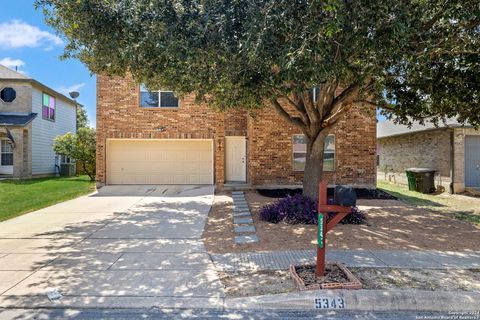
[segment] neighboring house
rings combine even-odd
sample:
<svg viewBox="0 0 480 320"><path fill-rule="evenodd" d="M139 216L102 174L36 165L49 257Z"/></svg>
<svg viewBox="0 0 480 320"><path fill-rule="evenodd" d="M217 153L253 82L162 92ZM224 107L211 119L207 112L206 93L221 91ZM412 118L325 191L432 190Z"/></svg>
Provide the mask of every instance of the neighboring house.
<svg viewBox="0 0 480 320"><path fill-rule="evenodd" d="M113 78L97 75L97 184L215 184L219 189L225 185L244 186L297 186L302 183L306 148L303 137L298 129L282 120L272 108L265 108L257 112L256 117L251 117L243 110L229 111L221 114L205 105L196 104L192 95L179 99L170 91L148 92L129 78ZM348 120L341 120L328 138L324 164L325 178L332 184L345 184L374 188L376 184L376 116L374 107L353 108L347 116Z"/></svg>
<svg viewBox="0 0 480 320"><path fill-rule="evenodd" d="M52 149L53 139L68 132L76 133L76 102L33 79L0 65L0 137L1 149L0 176L20 178L35 176L45 176L55 174L59 159Z"/></svg>
<svg viewBox="0 0 480 320"><path fill-rule="evenodd" d="M396 125L389 121L382 121L377 124L378 152L379 156L378 171L378 179L389 179L401 184L407 184L405 169L413 167L431 168L437 170L436 185L442 185L446 191L457 193L464 192L467 187L480 187L480 132L467 125L463 126L455 121L447 121L447 125L443 124L436 128L431 122L424 125L416 123L410 128L402 125Z"/></svg>

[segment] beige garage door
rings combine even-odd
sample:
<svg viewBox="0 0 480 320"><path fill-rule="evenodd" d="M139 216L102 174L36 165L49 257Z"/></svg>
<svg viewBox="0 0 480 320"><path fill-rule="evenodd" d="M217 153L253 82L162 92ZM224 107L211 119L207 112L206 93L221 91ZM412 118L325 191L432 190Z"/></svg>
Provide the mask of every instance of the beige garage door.
<svg viewBox="0 0 480 320"><path fill-rule="evenodd" d="M213 184L213 151L212 140L123 140L107 140L107 159L106 164L108 184Z"/></svg>

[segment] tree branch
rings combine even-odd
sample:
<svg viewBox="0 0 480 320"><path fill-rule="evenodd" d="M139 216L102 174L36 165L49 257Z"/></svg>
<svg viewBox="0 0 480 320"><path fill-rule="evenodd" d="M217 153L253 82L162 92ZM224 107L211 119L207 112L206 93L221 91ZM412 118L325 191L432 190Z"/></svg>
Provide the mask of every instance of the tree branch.
<svg viewBox="0 0 480 320"><path fill-rule="evenodd" d="M302 102L305 108L311 123L317 123L321 120L319 116L318 111L313 105L310 98L309 97L309 91L307 91L307 99L305 99L305 93L294 93Z"/></svg>
<svg viewBox="0 0 480 320"><path fill-rule="evenodd" d="M327 113L328 117L322 121L322 128L330 126L336 123L340 117L346 110L350 108L354 100L358 96L359 90L359 84L352 84L339 95L333 101L330 108Z"/></svg>
<svg viewBox="0 0 480 320"><path fill-rule="evenodd" d="M325 85L326 89L320 96L322 98L317 100L317 107L319 111L320 116L322 119L326 116L324 113L326 109L325 107L327 106L331 106L332 103L335 97L335 92L338 86L338 83L335 79L332 84L326 86ZM320 103L319 105L320 100L324 100Z"/></svg>
<svg viewBox="0 0 480 320"><path fill-rule="evenodd" d="M333 109L338 106L351 99L352 101L347 102L349 103L353 102L353 100L354 96L358 94L359 89L359 85L357 84L352 84L333 100L332 105Z"/></svg>
<svg viewBox="0 0 480 320"><path fill-rule="evenodd" d="M375 103L371 101L367 100L356 100L353 102L363 103L371 105L377 107L379 107L378 103Z"/></svg>
<svg viewBox="0 0 480 320"><path fill-rule="evenodd" d="M301 116L302 120L307 126L310 125L310 120L308 117L306 110L304 106L297 103L296 103L287 96L283 97L293 106L294 106L296 110L300 113L300 118Z"/></svg>
<svg viewBox="0 0 480 320"><path fill-rule="evenodd" d="M354 103L351 103L347 104L342 104L341 107L336 110L334 114L329 115L329 117L322 122L322 128L326 128L327 127L332 126L338 122L341 118L345 112L349 110L353 104Z"/></svg>
<svg viewBox="0 0 480 320"><path fill-rule="evenodd" d="M281 105L276 99L272 99L271 101L274 107L277 112L283 119L292 124L300 128L305 135L309 136L306 124L302 122L299 118L295 117L292 117Z"/></svg>
<svg viewBox="0 0 480 320"><path fill-rule="evenodd" d="M423 30L425 31L429 31L435 24L438 21L444 16L444 12L443 10L439 10L436 15L435 15L428 21L423 25Z"/></svg>

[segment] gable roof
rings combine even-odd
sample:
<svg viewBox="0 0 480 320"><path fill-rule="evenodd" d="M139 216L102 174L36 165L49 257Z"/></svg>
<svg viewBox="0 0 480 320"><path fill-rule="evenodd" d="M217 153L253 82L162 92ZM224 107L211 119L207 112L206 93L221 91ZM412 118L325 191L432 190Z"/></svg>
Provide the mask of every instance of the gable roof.
<svg viewBox="0 0 480 320"><path fill-rule="evenodd" d="M23 74L13 70L0 64L0 79L4 79L2 78L9 79L30 79L30 78Z"/></svg>
<svg viewBox="0 0 480 320"><path fill-rule="evenodd" d="M59 92L45 85L34 79L23 74L13 70L0 64L0 80L8 80L14 82L28 82L35 86L40 88L45 91L55 94L57 96L59 96L74 106L78 105L82 106L81 104Z"/></svg>
<svg viewBox="0 0 480 320"><path fill-rule="evenodd" d="M432 122L425 121L424 125L414 121L411 127L404 125L396 124L389 120L381 121L377 122L377 139L382 138L401 135L408 134L425 131L448 128L471 127L471 125L467 124L460 124L457 120L453 119L447 119L446 124L441 123L436 127Z"/></svg>

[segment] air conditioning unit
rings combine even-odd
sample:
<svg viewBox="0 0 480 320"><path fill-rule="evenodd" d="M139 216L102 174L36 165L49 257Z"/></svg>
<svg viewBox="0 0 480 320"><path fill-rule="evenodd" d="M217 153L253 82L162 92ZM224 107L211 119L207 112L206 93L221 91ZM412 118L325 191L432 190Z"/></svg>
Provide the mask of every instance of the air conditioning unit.
<svg viewBox="0 0 480 320"><path fill-rule="evenodd" d="M60 164L60 175L63 177L71 177L76 175L76 168L75 163L64 163Z"/></svg>

